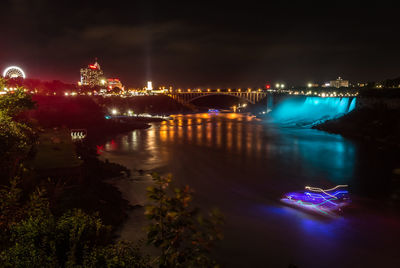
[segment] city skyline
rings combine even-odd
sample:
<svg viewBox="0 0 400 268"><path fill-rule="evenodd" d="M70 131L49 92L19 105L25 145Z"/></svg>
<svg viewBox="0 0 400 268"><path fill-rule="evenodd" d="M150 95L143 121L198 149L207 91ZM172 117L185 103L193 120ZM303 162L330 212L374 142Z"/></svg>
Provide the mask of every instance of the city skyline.
<svg viewBox="0 0 400 268"><path fill-rule="evenodd" d="M5 3L4 14L0 19L2 23L1 35L7 37L0 45L0 68L15 64L28 71L29 77L47 80L60 80L75 84L79 79L79 70L98 57L108 77L117 77L128 86L143 85L149 80L162 84L185 88L208 87L251 87L282 81L289 85L305 85L310 82L329 81L339 76L352 81L376 81L400 76L397 65L400 59L396 49L400 42L399 37L390 33L397 28L394 15L382 4L369 7L337 4L328 8L314 3L305 3L288 6L277 4L230 4L199 5L168 4L149 2L145 4L137 2L115 6L89 3L59 2L42 1L34 4L27 1L9 1Z"/></svg>

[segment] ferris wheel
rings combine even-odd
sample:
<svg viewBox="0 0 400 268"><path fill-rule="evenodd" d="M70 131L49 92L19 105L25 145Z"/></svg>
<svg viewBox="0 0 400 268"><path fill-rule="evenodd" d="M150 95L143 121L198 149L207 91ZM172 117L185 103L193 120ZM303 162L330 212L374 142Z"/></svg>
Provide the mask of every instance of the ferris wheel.
<svg viewBox="0 0 400 268"><path fill-rule="evenodd" d="M21 77L25 79L26 77L25 73L24 72L20 67L14 66L10 66L5 69L3 73L3 77L8 78L17 78Z"/></svg>

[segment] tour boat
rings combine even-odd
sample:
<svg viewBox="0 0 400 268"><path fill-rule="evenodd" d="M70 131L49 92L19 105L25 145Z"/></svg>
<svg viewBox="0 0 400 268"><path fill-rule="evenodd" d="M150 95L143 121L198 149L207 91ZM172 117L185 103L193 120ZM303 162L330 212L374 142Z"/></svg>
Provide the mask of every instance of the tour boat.
<svg viewBox="0 0 400 268"><path fill-rule="evenodd" d="M347 189L347 185L338 185L329 189L323 189L314 187L306 186L304 191L286 193L281 200L283 203L294 206L324 215L331 216L336 216L338 212L342 211L342 208L350 203L349 193Z"/></svg>

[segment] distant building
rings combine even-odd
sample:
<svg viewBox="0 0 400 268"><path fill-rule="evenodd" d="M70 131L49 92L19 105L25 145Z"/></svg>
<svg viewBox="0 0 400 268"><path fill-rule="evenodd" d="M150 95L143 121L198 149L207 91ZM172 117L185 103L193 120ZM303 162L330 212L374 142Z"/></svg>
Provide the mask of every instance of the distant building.
<svg viewBox="0 0 400 268"><path fill-rule="evenodd" d="M338 88L343 87L349 87L349 82L348 80L344 80L340 77L339 76L337 80L333 80L329 82L329 86L332 87Z"/></svg>
<svg viewBox="0 0 400 268"><path fill-rule="evenodd" d="M319 87L319 84L315 83L308 83L307 86L309 88L315 88Z"/></svg>
<svg viewBox="0 0 400 268"><path fill-rule="evenodd" d="M103 77L103 72L100 67L100 66L97 61L93 64L89 64L87 68L81 68L80 72L81 76L81 79L80 84L83 86L91 86L91 87L104 85L104 83L102 83Z"/></svg>
<svg viewBox="0 0 400 268"><path fill-rule="evenodd" d="M111 78L107 79L107 86L108 90L111 90L115 88L119 88L119 89L123 90L124 88L121 82L118 78Z"/></svg>
<svg viewBox="0 0 400 268"><path fill-rule="evenodd" d="M368 83L357 83L357 86L360 87L367 87L368 85Z"/></svg>

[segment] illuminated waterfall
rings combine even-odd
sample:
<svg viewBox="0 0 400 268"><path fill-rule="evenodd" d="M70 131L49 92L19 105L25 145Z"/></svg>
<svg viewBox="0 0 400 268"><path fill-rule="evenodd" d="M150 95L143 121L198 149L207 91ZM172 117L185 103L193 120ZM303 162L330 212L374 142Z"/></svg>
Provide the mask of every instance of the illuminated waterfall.
<svg viewBox="0 0 400 268"><path fill-rule="evenodd" d="M356 105L356 98L353 98L353 99L350 104L348 111L349 112L350 112L355 109Z"/></svg>
<svg viewBox="0 0 400 268"><path fill-rule="evenodd" d="M267 98L267 108L266 112L268 113L272 111L273 107L273 95L271 94L272 95L268 95Z"/></svg>
<svg viewBox="0 0 400 268"><path fill-rule="evenodd" d="M326 98L318 97L308 97L304 98L290 98L283 101L278 105L275 108L271 113L271 120L276 123L296 126L307 126L317 124L329 119L337 118L355 109L356 103L356 98L348 98L330 97Z"/></svg>

